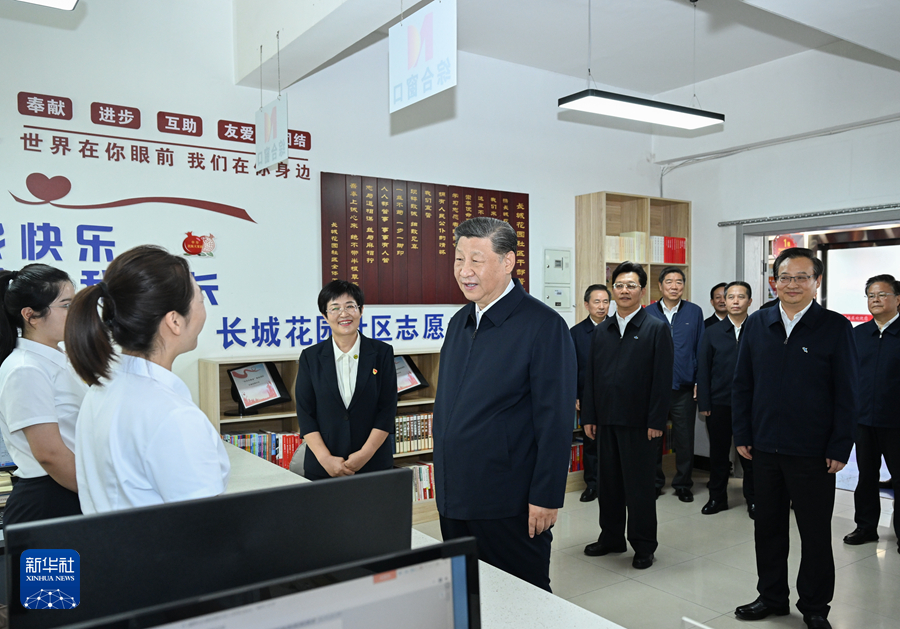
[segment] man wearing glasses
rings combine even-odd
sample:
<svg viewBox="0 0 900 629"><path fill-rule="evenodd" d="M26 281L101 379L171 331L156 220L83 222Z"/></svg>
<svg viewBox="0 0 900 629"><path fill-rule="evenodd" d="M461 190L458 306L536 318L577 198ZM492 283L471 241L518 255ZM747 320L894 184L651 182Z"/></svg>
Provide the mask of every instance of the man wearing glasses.
<svg viewBox="0 0 900 629"><path fill-rule="evenodd" d="M866 282L867 306L874 319L856 327L854 333L859 353L859 382L860 402L856 443L856 456L859 472L858 484L854 496L856 529L844 537L844 544L857 545L878 540L877 526L881 512L879 496L879 479L882 454L891 473L895 498L900 494L900 417L896 405L896 394L900 384L900 318L898 314L900 283L891 275L877 275ZM894 516L894 529L900 545L900 517Z"/></svg>
<svg viewBox="0 0 900 629"><path fill-rule="evenodd" d="M680 267L665 267L659 276L660 300L647 307L648 314L667 324L673 340L674 354L672 389L668 418L672 423L672 439L676 457L676 470L671 485L680 501L693 502L692 480L696 410L697 358L705 326L701 307L682 298L685 288L685 273ZM662 466L662 439L658 446L655 487L657 496L661 495L666 479Z"/></svg>
<svg viewBox="0 0 900 629"><path fill-rule="evenodd" d="M809 629L831 628L827 618L834 592L835 572L831 539L831 523L835 494L835 474L845 466L852 448L858 408L858 361L851 323L840 314L824 309L814 301L825 266L809 248L789 248L779 255L774 264L779 305L751 315L743 326L732 395L734 441L741 456L753 461L756 507L755 534L759 597L752 603L738 607L734 613L741 620L759 620L771 615L789 614L788 562L790 515L793 506L801 540L801 563L797 580L798 608Z"/></svg>
<svg viewBox="0 0 900 629"><path fill-rule="evenodd" d="M598 325L592 334L591 350L586 369L581 407L583 425L587 436L598 441L600 466L598 476L601 533L597 542L587 545L583 551L588 557L626 552L626 509L627 513L627 540L635 551L632 566L637 569L646 569L652 565L657 544L657 525L654 482L657 446L663 434L671 395L673 348L671 335L664 323L648 315L640 301L646 290L647 275L640 263L623 262L611 273L617 313Z"/></svg>

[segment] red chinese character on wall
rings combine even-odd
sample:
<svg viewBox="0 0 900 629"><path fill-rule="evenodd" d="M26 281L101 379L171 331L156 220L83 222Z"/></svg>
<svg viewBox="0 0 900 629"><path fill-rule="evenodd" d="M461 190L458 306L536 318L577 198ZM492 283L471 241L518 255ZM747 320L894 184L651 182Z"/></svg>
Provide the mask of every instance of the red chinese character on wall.
<svg viewBox="0 0 900 629"><path fill-rule="evenodd" d="M157 113L157 124L159 132L193 136L196 137L202 136L202 120L200 116L195 116L161 111Z"/></svg>
<svg viewBox="0 0 900 629"><path fill-rule="evenodd" d="M19 113L25 115L67 120L72 120L72 100L64 97L54 96L23 92L19 92L17 100Z"/></svg>
<svg viewBox="0 0 900 629"><path fill-rule="evenodd" d="M91 121L95 124L120 127L134 129L139 129L141 125L140 109L133 107L123 106L94 102L91 105Z"/></svg>

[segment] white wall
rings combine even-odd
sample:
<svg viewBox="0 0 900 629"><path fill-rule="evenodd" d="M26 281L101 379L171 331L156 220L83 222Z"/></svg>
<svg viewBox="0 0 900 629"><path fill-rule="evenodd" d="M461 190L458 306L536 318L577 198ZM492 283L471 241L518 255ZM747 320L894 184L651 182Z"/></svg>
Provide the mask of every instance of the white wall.
<svg viewBox="0 0 900 629"><path fill-rule="evenodd" d="M78 283L84 269L102 270L106 263L80 262L74 231L79 223L114 226L115 254L141 243L154 242L178 253L186 231L215 234L218 247L214 259L190 259L197 274L218 273L218 306L207 305L208 318L197 351L177 360L174 371L196 392L198 356L300 353L283 338L281 347L222 349L221 319L240 317L249 334L253 319L277 316L282 322L291 315L316 316L315 297L321 286L318 174L329 171L526 192L530 194L532 291L538 294L543 247L574 247L574 195L606 189L642 194L655 192L655 169L649 163L650 136L640 128L614 128L579 123L557 113L556 99L581 88L581 81L468 54L459 54L459 87L391 117L388 113L387 41L379 42L289 88L291 128L311 132L313 150L291 154L309 159L311 181L279 179L188 169L188 148L175 146L175 167L155 166L155 142L196 144L209 158L216 150L249 148L216 139L216 120L250 121L259 103L259 91L233 86L232 22L230 5L219 0L136 2L82 1L73 13L63 15L5 0L0 7L0 54L4 60L0 101L0 180L4 189L32 201L24 181L30 173L66 176L73 189L60 203L91 204L145 196L185 197L230 204L246 209L255 223L177 205L147 204L109 210L74 210L17 204L8 194L0 196L1 266L14 269L23 265L19 234L21 224L47 222L61 229L63 261L37 260L65 268ZM19 115L15 104L19 90L73 98L76 118L68 122ZM92 101L139 107L143 117L142 129L132 131L92 125L88 112ZM205 129L202 139L167 135L156 130L157 110L202 115ZM107 161L103 150L108 141L86 133L117 135L125 145L149 145L152 164ZM99 142L101 159L53 155L48 150L52 135L68 136L74 149L87 137ZM23 151L24 125L62 129L58 132L40 131L42 152ZM453 312L455 307L372 308L365 314Z"/></svg>
<svg viewBox="0 0 900 629"><path fill-rule="evenodd" d="M900 149L900 121L762 148L674 170L664 178L664 195L693 200L692 298L709 314L708 289L714 284L735 278L734 227L719 228L716 223L723 221L900 202ZM654 159L671 160L855 124L900 114L900 64L845 43L821 50L810 51L699 84L696 89L704 108L726 114L724 130L687 138L687 134L667 133L654 135ZM659 96L677 103L686 97L684 90Z"/></svg>

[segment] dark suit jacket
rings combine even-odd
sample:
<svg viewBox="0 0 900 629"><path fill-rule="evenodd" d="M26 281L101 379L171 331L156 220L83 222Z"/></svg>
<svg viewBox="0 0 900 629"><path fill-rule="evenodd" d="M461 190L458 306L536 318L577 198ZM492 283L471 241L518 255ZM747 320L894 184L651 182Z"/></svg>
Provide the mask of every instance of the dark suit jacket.
<svg viewBox="0 0 900 629"><path fill-rule="evenodd" d="M714 312L712 315L704 320L704 326L707 330L711 326L724 320L719 319Z"/></svg>
<svg viewBox="0 0 900 629"><path fill-rule="evenodd" d="M712 405L730 407L732 402L732 387L738 352L738 341L735 337L734 327L730 319L726 318L705 330L698 358L698 374L697 379L699 411L712 411Z"/></svg>
<svg viewBox="0 0 900 629"><path fill-rule="evenodd" d="M527 512L529 504L552 509L563 505L571 449L576 381L576 356L568 328L561 316L527 293L516 279L513 290L490 307L484 314L476 331L475 303L464 306L449 322L440 360L440 377L434 409L434 460L438 512L445 517L462 520L510 518Z"/></svg>
<svg viewBox="0 0 900 629"><path fill-rule="evenodd" d="M584 396L581 401L582 424L615 425L646 429L665 430L672 391L671 385L674 355L672 338L668 324L649 315L646 309L641 308L627 324L624 336L620 338L617 316L611 316L597 326L592 336L591 356L586 368Z"/></svg>
<svg viewBox="0 0 900 629"><path fill-rule="evenodd" d="M673 344L674 356L672 389L692 388L696 384L697 370L697 358L703 333L705 329L701 310L699 306L682 298L681 303L670 324L663 311L661 301L654 302L644 308L649 315L657 319L670 328Z"/></svg>
<svg viewBox="0 0 900 629"><path fill-rule="evenodd" d="M897 319L880 334L874 319L853 329L859 353L860 410L858 420L860 425L890 428L900 428L900 413L897 409L896 396L900 386L900 319Z"/></svg>
<svg viewBox="0 0 900 629"><path fill-rule="evenodd" d="M590 353L592 334L596 326L589 316L571 328L570 333L575 347L577 362L577 390L576 395L578 400L582 399L585 379L584 378Z"/></svg>
<svg viewBox="0 0 900 629"><path fill-rule="evenodd" d="M397 382L392 347L386 343L361 336L356 386L349 408L345 408L339 389L336 371L333 341L329 338L303 351L300 357L295 392L300 433L304 435L318 431L332 454L344 458L363 447L373 428L393 433L397 406ZM392 443L389 437L357 474L393 468ZM304 461L304 476L313 479L330 477L310 450Z"/></svg>
<svg viewBox="0 0 900 629"><path fill-rule="evenodd" d="M764 452L809 457L823 457L847 463L853 445L858 411L858 357L851 324L846 318L813 302L787 338L779 307L762 309L751 315L743 324L732 393L733 430L735 446L751 446Z"/></svg>

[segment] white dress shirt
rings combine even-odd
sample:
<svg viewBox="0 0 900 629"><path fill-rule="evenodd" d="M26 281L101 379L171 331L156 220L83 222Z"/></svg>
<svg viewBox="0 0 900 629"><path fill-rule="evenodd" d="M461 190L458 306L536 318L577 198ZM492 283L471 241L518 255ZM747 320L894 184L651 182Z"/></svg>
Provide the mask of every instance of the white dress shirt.
<svg viewBox="0 0 900 629"><path fill-rule="evenodd" d="M513 280L510 279L509 283L504 291L501 295L491 302L483 309L479 309L477 303L475 307L476 313L476 329L480 324L481 318L484 313L501 299L512 291L515 285Z"/></svg>
<svg viewBox="0 0 900 629"><path fill-rule="evenodd" d="M883 331L900 317L900 312L891 319L883 325L879 325L877 321L875 321L877 327L879 328L880 336L883 335Z"/></svg>
<svg viewBox="0 0 900 629"><path fill-rule="evenodd" d="M660 299L660 303L663 312L670 326L672 325L672 321L674 316L680 308L681 300L670 310L666 305L665 300Z"/></svg>
<svg viewBox="0 0 900 629"><path fill-rule="evenodd" d="M361 335L357 332L356 340L353 346L349 352L345 353L339 348L333 337L332 339L335 357L335 365L339 389L345 408L349 408L350 403L354 395L357 378Z"/></svg>
<svg viewBox="0 0 900 629"><path fill-rule="evenodd" d="M88 388L75 374L62 351L24 338L19 338L15 348L0 367L0 431L11 457L18 468L14 475L23 478L35 478L48 475L32 453L23 429L33 425L49 423L58 424L63 443L71 450L75 450L75 426L80 406Z"/></svg>
<svg viewBox="0 0 900 629"><path fill-rule="evenodd" d="M789 319L783 307L783 304L779 303L779 308L782 321L783 322L787 338L789 338L793 329L802 317L810 308L814 300L794 316L793 320Z"/></svg>
<svg viewBox="0 0 900 629"><path fill-rule="evenodd" d="M732 319L728 314L729 321L732 323L736 340L739 340L740 331L743 324L743 322L739 325L735 323L734 319ZM745 317L744 322L747 321Z"/></svg>
<svg viewBox="0 0 900 629"><path fill-rule="evenodd" d="M142 358L120 354L109 380L91 387L84 399L76 428L76 473L81 510L87 514L214 496L225 492L231 464L221 438L203 413L192 401L187 386L173 372Z"/></svg>
<svg viewBox="0 0 900 629"><path fill-rule="evenodd" d="M638 307L637 309L625 317L621 317L617 311L616 316L617 322L619 329L620 335L620 339L624 337L625 329L629 321L633 319L637 312L641 310L641 307Z"/></svg>

